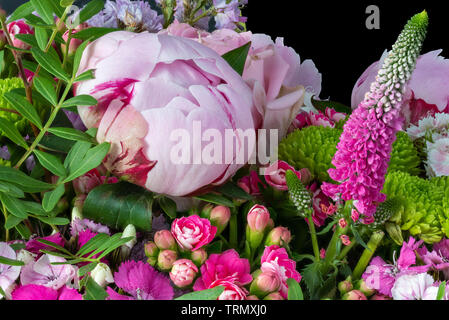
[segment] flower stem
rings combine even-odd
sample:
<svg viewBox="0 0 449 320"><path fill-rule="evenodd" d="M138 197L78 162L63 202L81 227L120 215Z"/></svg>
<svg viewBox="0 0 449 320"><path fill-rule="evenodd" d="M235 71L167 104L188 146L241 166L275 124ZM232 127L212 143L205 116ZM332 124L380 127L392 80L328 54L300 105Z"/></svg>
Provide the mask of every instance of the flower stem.
<svg viewBox="0 0 449 320"><path fill-rule="evenodd" d="M312 217L312 212L310 211L308 215L308 224L311 237L312 241L313 250L316 261L318 261L320 260L320 256L318 243L315 226Z"/></svg>
<svg viewBox="0 0 449 320"><path fill-rule="evenodd" d="M341 233L342 229L337 225L337 228L336 228L327 248L325 258L325 264L331 264L333 260L334 260L337 253L337 247L338 241L340 241L339 237Z"/></svg>
<svg viewBox="0 0 449 320"><path fill-rule="evenodd" d="M231 216L229 224L229 243L231 248L237 248L238 244L238 232L237 227L238 229L237 222L237 213L235 209L231 209Z"/></svg>
<svg viewBox="0 0 449 320"><path fill-rule="evenodd" d="M5 206L2 201L2 209L5 220L5 225L8 217L7 211ZM9 231L5 226L5 241L8 242L9 240Z"/></svg>
<svg viewBox="0 0 449 320"><path fill-rule="evenodd" d="M377 231L372 234L372 235L367 245L368 248L365 248L365 249L354 270L352 276L352 280L356 280L360 279L361 276L363 272L364 272L376 250L382 240L384 236L384 232L382 231Z"/></svg>
<svg viewBox="0 0 449 320"><path fill-rule="evenodd" d="M344 259L352 248L354 247L357 242L356 243L355 239L351 239L351 243L347 246L344 247L341 252L337 259L338 260L340 261Z"/></svg>

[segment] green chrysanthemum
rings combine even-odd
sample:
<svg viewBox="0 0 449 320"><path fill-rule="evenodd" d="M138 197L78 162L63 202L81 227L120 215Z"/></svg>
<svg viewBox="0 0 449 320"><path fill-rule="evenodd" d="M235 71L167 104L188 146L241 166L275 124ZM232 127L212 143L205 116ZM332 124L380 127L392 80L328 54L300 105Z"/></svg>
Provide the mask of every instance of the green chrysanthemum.
<svg viewBox="0 0 449 320"><path fill-rule="evenodd" d="M337 145L341 135L342 131L341 129L319 126L311 126L300 130L296 130L280 143L279 148L279 159L285 161L297 169L308 168L314 178L324 182L332 182L328 174L328 170L335 167L331 163L337 149ZM418 153L411 140L405 132L397 132L397 139L393 145L393 150L389 166L389 171L402 171L410 173L417 176L420 172L419 166L421 162Z"/></svg>
<svg viewBox="0 0 449 320"><path fill-rule="evenodd" d="M444 228L444 223L448 223L449 214L442 204L445 197L445 189L429 181L409 174L405 172L394 171L387 174L383 192L387 195L387 199L394 199L400 201L400 208L391 220L399 225L403 231L407 231L413 236L418 236L427 243L434 243L440 241L447 229L448 228Z"/></svg>
<svg viewBox="0 0 449 320"><path fill-rule="evenodd" d="M4 98L4 94L14 89L20 88L24 87L22 80L19 78L9 78L5 79L0 79L0 108L13 110L14 108ZM27 120L22 117L16 113L0 110L0 117L5 119L13 123L16 127L22 134L26 134L29 126ZM0 137L3 137L3 132L0 128Z"/></svg>

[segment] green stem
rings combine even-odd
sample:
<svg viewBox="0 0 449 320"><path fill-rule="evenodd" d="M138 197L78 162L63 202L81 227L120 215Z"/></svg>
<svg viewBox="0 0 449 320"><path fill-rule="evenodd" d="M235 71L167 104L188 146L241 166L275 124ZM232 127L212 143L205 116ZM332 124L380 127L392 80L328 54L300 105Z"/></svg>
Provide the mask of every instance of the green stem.
<svg viewBox="0 0 449 320"><path fill-rule="evenodd" d="M351 241L350 245L344 247L341 252L337 259L338 260L340 261L344 259L352 248L354 247L356 243L355 239L351 239Z"/></svg>
<svg viewBox="0 0 449 320"><path fill-rule="evenodd" d="M358 280L367 267L378 246L382 240L384 236L384 232L382 231L377 231L372 234L372 235L367 245L368 248L365 248L365 249L354 270L352 275L352 279L354 280Z"/></svg>
<svg viewBox="0 0 449 320"><path fill-rule="evenodd" d="M5 225L8 217L7 211L5 206L2 201L2 209L5 220ZM8 242L9 240L9 230L5 228L5 241Z"/></svg>
<svg viewBox="0 0 449 320"><path fill-rule="evenodd" d="M237 222L237 213L235 209L231 209L231 213L232 212L229 224L229 243L231 248L237 248L238 244L238 232L237 227L238 229Z"/></svg>
<svg viewBox="0 0 449 320"><path fill-rule="evenodd" d="M220 234L218 237L228 248L231 248L231 246L229 242L224 236Z"/></svg>
<svg viewBox="0 0 449 320"><path fill-rule="evenodd" d="M336 228L327 248L325 258L325 263L326 265L330 265L333 261L334 260L337 253L337 245L340 240L340 236L342 232L342 230L337 224L337 228Z"/></svg>
<svg viewBox="0 0 449 320"><path fill-rule="evenodd" d="M308 215L308 223L309 229L311 236L313 249L316 261L318 261L320 260L320 256L318 243L315 226L312 218L312 214L311 211Z"/></svg>

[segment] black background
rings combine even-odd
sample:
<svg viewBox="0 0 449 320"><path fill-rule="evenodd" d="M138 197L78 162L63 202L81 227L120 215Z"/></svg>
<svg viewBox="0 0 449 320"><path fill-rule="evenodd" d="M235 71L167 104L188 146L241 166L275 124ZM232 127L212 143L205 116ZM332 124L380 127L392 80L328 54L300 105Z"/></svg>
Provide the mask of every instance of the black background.
<svg viewBox="0 0 449 320"><path fill-rule="evenodd" d="M320 98L329 98L349 105L353 86L363 71L373 62L379 59L385 49L390 49L408 19L413 15L425 9L428 11L430 19L429 33L422 52L443 48L443 54L449 57L448 20L448 12L445 8L443 1L428 0L424 1L384 0L359 0L355 2L342 1L294 0L249 0L248 7L243 11L248 18L247 28L254 33L266 33L273 37L284 37L285 44L294 48L300 55L302 60L309 59L313 60L323 75L323 90ZM380 10L380 30L368 30L364 24L369 15L364 12L369 5L377 5ZM0 5L9 12L26 0L0 0ZM85 3L89 0L79 0L78 3Z"/></svg>

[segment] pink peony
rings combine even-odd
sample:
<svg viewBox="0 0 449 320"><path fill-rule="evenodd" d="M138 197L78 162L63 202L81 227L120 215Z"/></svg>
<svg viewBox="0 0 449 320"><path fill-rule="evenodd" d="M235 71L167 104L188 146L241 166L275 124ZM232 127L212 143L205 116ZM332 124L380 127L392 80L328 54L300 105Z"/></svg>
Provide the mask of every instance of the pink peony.
<svg viewBox="0 0 449 320"><path fill-rule="evenodd" d="M141 261L125 261L120 266L118 270L114 275L114 278L116 285L131 296L127 296L121 295L108 288L107 291L109 294L109 300L169 300L173 299L174 292L167 277L149 265Z"/></svg>
<svg viewBox="0 0 449 320"><path fill-rule="evenodd" d="M39 256L43 254L39 251L42 249L43 250L55 251L54 247L48 246L36 240L41 239L51 242L52 242L60 246L64 246L64 240L59 232L54 234L46 237L39 238L37 237L29 240L26 245L26 250L34 254L36 254Z"/></svg>
<svg viewBox="0 0 449 320"><path fill-rule="evenodd" d="M176 240L179 246L184 250L195 251L208 244L213 240L215 236L217 231L216 227L211 225L210 221L207 219L203 219L196 215L192 216L184 217L174 220L171 227L171 232L173 236Z"/></svg>
<svg viewBox="0 0 449 320"><path fill-rule="evenodd" d="M78 84L76 94L92 94L99 102L97 106L78 108L81 118L86 126L98 128L97 138L99 142L110 142L112 146L104 165L114 174L155 192L175 196L183 196L196 192L211 184L220 186L248 161L255 147L255 139L249 138L245 144L243 132L255 137L255 118L258 114L252 103L251 90L237 73L216 52L189 39L167 35L118 31L102 37L89 45L83 55L79 73L95 68L95 78ZM236 149L225 144L225 130L235 135ZM203 141L213 130L213 143ZM211 148L215 158L211 159Z"/></svg>
<svg viewBox="0 0 449 320"><path fill-rule="evenodd" d="M20 266L12 266L0 263L0 287L7 295L6 299L10 297L8 296L14 287L16 281L20 274L21 268ZM16 252L5 242L0 242L0 257L4 257L10 259L16 260L17 258ZM2 299L4 295L0 294L0 299Z"/></svg>
<svg viewBox="0 0 449 320"><path fill-rule="evenodd" d="M41 285L57 290L70 283L77 280L77 271L75 267L69 264L63 264L57 265L51 264L57 262L59 263L67 261L63 258L45 254L36 261L33 261L25 265L22 269L20 277L21 284L24 285L32 284Z"/></svg>
<svg viewBox="0 0 449 320"><path fill-rule="evenodd" d="M57 290L41 285L31 284L23 285L15 289L12 293L12 300L82 300L82 295L76 290L65 286Z"/></svg>
<svg viewBox="0 0 449 320"><path fill-rule="evenodd" d="M176 286L181 288L186 287L192 284L198 272L198 268L191 260L185 259L181 259L174 262L172 269L170 273L170 278Z"/></svg>
<svg viewBox="0 0 449 320"><path fill-rule="evenodd" d="M34 34L34 33L33 29L22 20L17 20L19 21L14 21L8 24L7 27L8 31L10 35L13 46L19 48L26 50L30 49L31 48L28 44L23 42L15 37L15 35L20 34ZM4 34L3 30L0 30L0 39Z"/></svg>
<svg viewBox="0 0 449 320"><path fill-rule="evenodd" d="M261 195L261 191L259 187L266 188L266 186L259 177L256 170L252 170L249 175L242 178L237 182L238 186L246 192L251 195L256 196Z"/></svg>
<svg viewBox="0 0 449 320"><path fill-rule="evenodd" d="M248 260L240 258L238 253L235 250L231 249L219 254L213 254L208 258L203 266L201 266L201 277L197 279L193 287L195 291L204 290L210 288L213 283L217 280L224 280L231 281L239 286L243 286L248 284L252 281L252 277L250 273L250 265Z"/></svg>
<svg viewBox="0 0 449 320"><path fill-rule="evenodd" d="M278 190L284 191L288 190L288 188L285 176L286 171L290 170L294 172L304 185L308 185L311 179L311 174L309 169L305 168L298 171L287 163L283 161L277 161L265 170L265 179L268 184Z"/></svg>
<svg viewBox="0 0 449 320"><path fill-rule="evenodd" d="M278 246L273 245L265 248L261 260L261 268L262 272L272 272L276 273L279 277L281 281L280 292L283 298L286 299L288 295L287 279L292 278L299 282L301 281L301 276L296 269L296 262L290 259L287 252L285 248L281 248Z"/></svg>
<svg viewBox="0 0 449 320"><path fill-rule="evenodd" d="M438 112L445 112L449 113L449 60L439 55L443 50L435 50L420 56L417 61L416 68L409 82L406 87L403 104L402 111L408 123L417 124L420 119ZM369 91L369 86L374 81L382 62L386 56L385 53L381 60L372 64L362 75L357 82L352 93L352 107L355 108L364 98L365 93Z"/></svg>

